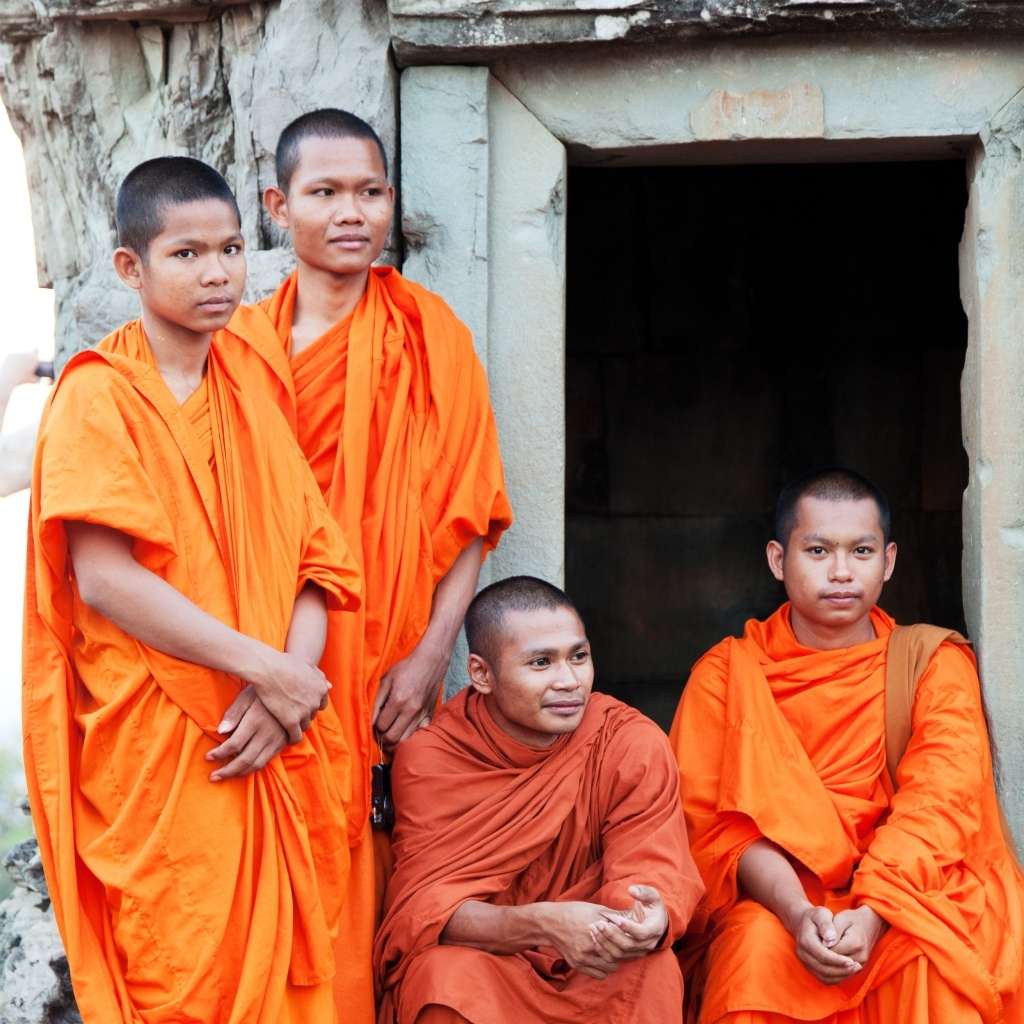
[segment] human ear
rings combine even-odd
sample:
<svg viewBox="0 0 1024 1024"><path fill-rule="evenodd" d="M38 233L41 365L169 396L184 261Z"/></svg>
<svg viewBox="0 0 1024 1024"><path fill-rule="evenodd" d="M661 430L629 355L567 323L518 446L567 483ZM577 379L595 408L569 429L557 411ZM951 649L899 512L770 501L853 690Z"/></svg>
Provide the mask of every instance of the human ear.
<svg viewBox="0 0 1024 1024"><path fill-rule="evenodd" d="M890 542L886 545L884 554L885 564L885 568L883 580L887 583L893 574L897 555L897 546L895 542Z"/></svg>
<svg viewBox="0 0 1024 1024"><path fill-rule="evenodd" d="M263 196L263 203L269 215L275 224L283 229L289 229L289 224L287 208L287 198L284 192L277 186L268 186L265 190Z"/></svg>
<svg viewBox="0 0 1024 1024"><path fill-rule="evenodd" d="M114 251L112 259L115 270L119 277L126 285L134 290L140 290L142 286L141 274L142 266L142 260L135 250L127 247L120 247Z"/></svg>
<svg viewBox="0 0 1024 1024"><path fill-rule="evenodd" d="M493 683L489 665L483 658L476 654L470 653L467 665L471 684L480 694L490 694L493 690Z"/></svg>
<svg viewBox="0 0 1024 1024"><path fill-rule="evenodd" d="M773 539L766 546L766 555L769 568L773 576L781 583L784 579L784 572L783 568L785 551L781 543Z"/></svg>

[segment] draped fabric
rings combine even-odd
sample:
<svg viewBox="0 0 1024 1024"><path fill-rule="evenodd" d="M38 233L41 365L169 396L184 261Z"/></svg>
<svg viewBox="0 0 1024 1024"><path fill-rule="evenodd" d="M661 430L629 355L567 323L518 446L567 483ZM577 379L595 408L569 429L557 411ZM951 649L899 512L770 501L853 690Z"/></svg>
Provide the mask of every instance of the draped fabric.
<svg viewBox="0 0 1024 1024"><path fill-rule="evenodd" d="M333 942L349 869L343 798L351 763L337 716L329 708L302 739L249 777L212 784L204 755L221 741L216 726L241 687L239 678L170 657L132 638L79 599L63 526L68 519L102 525L131 537L135 559L227 626L283 650L297 593L309 581L324 589L332 606L351 615L359 600L359 575L285 419L266 395L281 386L277 339L243 313L213 337L204 384L180 407L161 378L141 325L134 321L68 362L44 411L35 459L26 589L23 706L26 771L36 831L56 918L66 947L76 998L86 1024L289 1024L293 1021L332 1021Z"/></svg>
<svg viewBox="0 0 1024 1024"><path fill-rule="evenodd" d="M481 537L487 552L512 522L485 375L473 349L471 334L440 298L389 267L371 268L366 292L350 317L334 326L290 361L294 381L290 419L330 509L342 527L364 577L365 600L356 615L331 615L322 669L334 683L331 697L353 752L355 765L348 807L352 867L339 944L338 1004L352 1021L370 1022L374 1015L371 949L387 868L387 845L374 837L368 825L371 767L381 757L372 734L371 713L382 675L415 648L429 623L435 586L467 545ZM268 316L288 355L299 282L295 273L256 311Z"/></svg>
<svg viewBox="0 0 1024 1024"><path fill-rule="evenodd" d="M425 1017L485 1024L597 1020L615 1022L682 1020L682 978L670 944L682 935L703 889L690 856L679 802L676 767L662 732L638 712L603 694L593 694L579 727L543 751L524 745L498 728L479 693L464 691L446 705L430 729L419 732L399 748L393 769L397 819L393 847L396 867L388 889L385 917L375 944L375 969L384 994L380 1022L413 1024L427 1006L448 1007L453 1016L434 1009ZM453 913L466 899L505 905L582 900L622 909L632 906L628 886L640 883L656 887L668 908L670 924L662 947L643 958L624 962L603 982L572 971L553 948L500 956L464 946L439 945L439 936Z"/></svg>
<svg viewBox="0 0 1024 1024"><path fill-rule="evenodd" d="M765 622L749 621L741 639L728 638L699 660L685 689L671 734L683 781L684 803L694 856L708 887L685 960L693 996L702 995L698 1019L703 1022L827 1021L842 1024L880 1020L1019 1022L1024 926L1020 872L1003 839L975 661L969 649L947 642L939 648L920 680L913 712L913 735L898 769L895 795L885 769L884 684L888 635L895 624L880 608L870 613L876 639L850 648L825 652L804 647L794 638L786 604ZM861 972L833 988L820 983L796 959L793 941L772 913L738 892L737 867L743 851L763 836L789 854L810 900L836 911L867 903L892 925Z"/></svg>

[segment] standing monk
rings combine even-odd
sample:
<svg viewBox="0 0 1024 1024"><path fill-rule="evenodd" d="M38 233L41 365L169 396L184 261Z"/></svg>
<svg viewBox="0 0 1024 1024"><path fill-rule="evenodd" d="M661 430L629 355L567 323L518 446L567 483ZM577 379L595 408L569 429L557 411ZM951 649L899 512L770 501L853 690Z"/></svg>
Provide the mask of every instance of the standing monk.
<svg viewBox="0 0 1024 1024"><path fill-rule="evenodd" d="M388 267L375 267L393 221L394 196L382 143L369 125L346 111L321 110L300 117L284 130L275 151L278 186L266 189L265 204L274 222L291 233L298 268L262 306L271 319L291 362L299 442L365 576L365 601L356 616L331 616L322 668L335 685L331 696L355 759L349 815L352 869L339 942L338 1003L353 1021L371 1022L374 1015L371 952L386 872L387 842L375 843L369 822L372 765L429 720L484 556L512 521L484 372L474 352L470 333L440 298Z"/></svg>
<svg viewBox="0 0 1024 1024"><path fill-rule="evenodd" d="M691 994L703 988L698 1020L710 1024L787 1024L793 1020L830 1024L1018 1024L1024 1017L1021 998L1024 897L1021 874L1002 828L975 659L962 637L932 626L903 631L875 604L896 563L887 499L863 477L844 469L825 469L786 486L777 502L775 538L767 545L768 567L785 588L789 600L766 621L748 621L742 639L725 639L696 663L672 729L694 854L709 889L702 911L703 941L689 951ZM905 751L897 740L903 719Z"/></svg>
<svg viewBox="0 0 1024 1024"><path fill-rule="evenodd" d="M343 793L348 757L319 663L326 630L326 605L352 609L358 602L358 574L283 414L266 396L280 392L287 373L276 337L249 312L236 313L246 269L237 205L221 175L194 159L165 157L142 164L124 180L117 201L117 273L140 297L143 314L67 364L44 412L35 459L26 589L23 710L26 773L40 852L84 1024L334 1024L334 940L348 865Z"/></svg>

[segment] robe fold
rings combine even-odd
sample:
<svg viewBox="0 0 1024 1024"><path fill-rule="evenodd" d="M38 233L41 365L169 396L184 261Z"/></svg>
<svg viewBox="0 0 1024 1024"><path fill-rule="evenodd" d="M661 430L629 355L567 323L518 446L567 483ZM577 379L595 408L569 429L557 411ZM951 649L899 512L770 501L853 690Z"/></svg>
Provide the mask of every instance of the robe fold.
<svg viewBox="0 0 1024 1024"><path fill-rule="evenodd" d="M750 620L741 639L727 638L696 663L670 733L680 767L686 815L694 856L708 887L686 959L691 996L700 993L699 1021L739 1024L793 1021L866 1022L1020 1022L1024 935L1024 889L1019 868L1003 837L975 661L969 649L947 641L940 646L920 679L913 708L912 736L898 768L895 795L886 769L884 688L888 637L894 622L877 607L870 613L876 639L844 650L820 651L800 646L790 629L788 604L764 622ZM741 853L763 836L789 854L810 900L835 912L867 903L891 925L860 972L835 987L819 983L797 960L793 940L771 912L738 892L737 873Z"/></svg>
<svg viewBox="0 0 1024 1024"><path fill-rule="evenodd" d="M339 943L338 1003L352 1021L372 1022L374 1015L371 951L387 869L387 846L369 830L370 771L380 755L372 734L371 713L382 675L415 648L429 623L434 588L466 545L481 537L487 552L512 522L485 375L475 354L470 333L440 298L389 267L374 267L369 273L367 291L353 313L291 359L295 424L300 445L364 575L365 601L355 615L330 615L327 645L321 667L335 685L330 695L353 753L354 765L348 811L352 866ZM261 306L289 354L298 283L295 273Z"/></svg>
<svg viewBox="0 0 1024 1024"><path fill-rule="evenodd" d="M679 800L676 766L664 736L645 716L607 696L594 692L579 727L543 751L522 744L499 729L479 694L467 689L448 703L431 726L404 743L396 752L393 781L397 820L393 838L395 869L388 890L384 919L375 944L375 967L383 992L379 1024L412 1024L421 1018L488 1024L681 1021L683 980L671 944L683 934L703 888L690 855ZM602 982L570 969L554 949L529 950L515 955L496 955L465 946L439 944L439 936L455 910L468 899L508 906L547 901L588 901L626 910L633 905L627 888L640 883L656 887L665 903L670 921L662 946L641 959L625 961Z"/></svg>
<svg viewBox="0 0 1024 1024"><path fill-rule="evenodd" d="M34 467L26 590L23 706L26 776L40 851L78 1002L85 1024L333 1024L334 941L350 861L343 801L351 759L334 709L320 713L305 737L251 776L212 784L205 754L222 741L216 726L243 684L233 676L176 659L132 638L79 598L63 525L69 520L103 525L131 537L136 560L227 626L283 650L297 594L308 581L320 586L335 609L355 609L359 600L359 575L285 418L265 397L288 378L276 337L244 311L213 336L204 384L180 406L160 376L140 322L132 322L67 363L42 419Z"/></svg>

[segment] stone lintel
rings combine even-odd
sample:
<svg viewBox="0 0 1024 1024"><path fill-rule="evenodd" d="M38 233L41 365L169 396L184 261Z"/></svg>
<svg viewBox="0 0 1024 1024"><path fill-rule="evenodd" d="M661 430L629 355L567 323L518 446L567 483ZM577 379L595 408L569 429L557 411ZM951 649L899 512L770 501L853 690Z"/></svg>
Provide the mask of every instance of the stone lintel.
<svg viewBox="0 0 1024 1024"><path fill-rule="evenodd" d="M775 34L851 32L950 33L1024 33L1024 5L1017 0L577 0L389 0L392 36L396 56L401 65L481 61L529 47L599 44L615 41L646 42Z"/></svg>

